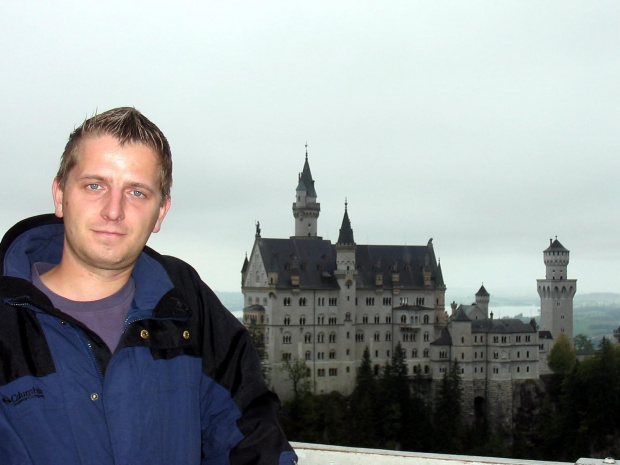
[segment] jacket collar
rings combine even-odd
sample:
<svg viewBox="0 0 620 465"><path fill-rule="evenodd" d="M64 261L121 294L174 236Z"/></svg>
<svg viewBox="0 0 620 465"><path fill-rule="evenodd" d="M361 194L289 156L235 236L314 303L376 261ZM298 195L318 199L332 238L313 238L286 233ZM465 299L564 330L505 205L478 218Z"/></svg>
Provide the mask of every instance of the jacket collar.
<svg viewBox="0 0 620 465"><path fill-rule="evenodd" d="M2 265L2 275L20 278L30 281L31 267L35 262L59 263L61 258L64 240L64 225L61 219L52 214L46 214L26 219L18 223L6 233L0 244L0 258ZM143 250L135 265L132 276L136 285L136 292L134 303L138 309L153 309L164 294L174 287L162 264L151 255L147 255Z"/></svg>

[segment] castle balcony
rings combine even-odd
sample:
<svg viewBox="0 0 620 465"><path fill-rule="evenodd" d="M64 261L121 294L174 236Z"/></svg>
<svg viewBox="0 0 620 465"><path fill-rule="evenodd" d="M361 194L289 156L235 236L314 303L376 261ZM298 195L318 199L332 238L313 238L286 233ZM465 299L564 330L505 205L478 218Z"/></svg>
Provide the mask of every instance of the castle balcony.
<svg viewBox="0 0 620 465"><path fill-rule="evenodd" d="M308 465L430 465L572 465L573 462L564 462L542 461L472 456L438 454L355 448L317 444L299 443L291 443L299 458L299 464ZM581 458L575 464L580 465L592 465L613 464L617 462L611 458L599 459Z"/></svg>

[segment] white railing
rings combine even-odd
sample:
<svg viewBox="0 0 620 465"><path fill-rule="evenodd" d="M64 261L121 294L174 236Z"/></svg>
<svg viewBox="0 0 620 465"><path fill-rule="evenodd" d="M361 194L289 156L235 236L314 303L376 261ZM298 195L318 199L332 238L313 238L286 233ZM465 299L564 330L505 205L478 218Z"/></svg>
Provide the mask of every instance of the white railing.
<svg viewBox="0 0 620 465"><path fill-rule="evenodd" d="M449 455L411 452L404 452L385 450L356 448L304 443L292 443L299 458L299 465L573 465L572 463L564 462L539 461L485 457ZM597 465L605 463L616 463L611 459L579 459L578 464L583 465Z"/></svg>

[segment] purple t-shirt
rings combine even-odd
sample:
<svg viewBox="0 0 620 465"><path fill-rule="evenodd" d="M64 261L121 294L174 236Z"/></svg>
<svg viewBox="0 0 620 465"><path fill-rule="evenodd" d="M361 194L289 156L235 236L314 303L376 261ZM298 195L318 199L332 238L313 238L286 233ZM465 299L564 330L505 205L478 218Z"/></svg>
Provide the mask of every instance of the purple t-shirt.
<svg viewBox="0 0 620 465"><path fill-rule="evenodd" d="M45 286L40 276L54 267L55 265L47 263L35 263L32 267L31 276L33 284L48 296L55 307L61 311L81 322L98 335L114 353L124 328L124 322L135 294L135 285L132 278L116 293L108 297L99 300L82 302L67 299L55 293Z"/></svg>

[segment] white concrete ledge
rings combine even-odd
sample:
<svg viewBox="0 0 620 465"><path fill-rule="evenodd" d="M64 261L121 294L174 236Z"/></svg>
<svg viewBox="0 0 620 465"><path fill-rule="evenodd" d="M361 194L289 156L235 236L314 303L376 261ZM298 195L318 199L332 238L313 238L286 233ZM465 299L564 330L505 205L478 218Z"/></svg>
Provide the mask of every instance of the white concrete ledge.
<svg viewBox="0 0 620 465"><path fill-rule="evenodd" d="M299 465L570 465L566 462L533 461L529 460L483 457L450 455L370 449L355 448L305 443L292 443L299 458Z"/></svg>

